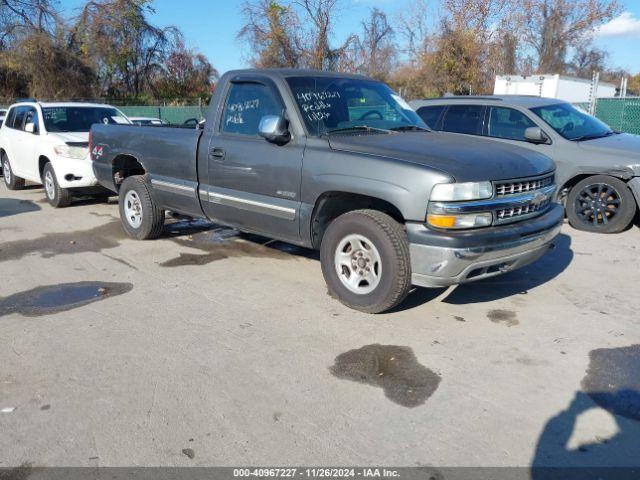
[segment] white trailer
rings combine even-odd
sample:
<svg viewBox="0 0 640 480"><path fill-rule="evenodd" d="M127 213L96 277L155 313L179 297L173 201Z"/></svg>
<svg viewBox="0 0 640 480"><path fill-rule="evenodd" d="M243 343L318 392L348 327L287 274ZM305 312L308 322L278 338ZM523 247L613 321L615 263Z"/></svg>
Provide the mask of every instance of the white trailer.
<svg viewBox="0 0 640 480"><path fill-rule="evenodd" d="M616 96L616 86L612 84L572 77L554 74L552 75L532 75L528 76L510 75L496 76L494 91L494 95L530 95L549 98L555 98L574 103L590 103L594 99L593 92L595 87L595 98L610 98Z"/></svg>

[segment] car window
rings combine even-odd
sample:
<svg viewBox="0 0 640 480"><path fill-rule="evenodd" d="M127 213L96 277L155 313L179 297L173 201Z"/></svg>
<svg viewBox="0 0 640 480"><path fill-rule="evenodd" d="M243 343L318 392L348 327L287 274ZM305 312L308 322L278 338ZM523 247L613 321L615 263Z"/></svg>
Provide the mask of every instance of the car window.
<svg viewBox="0 0 640 480"><path fill-rule="evenodd" d="M29 108L28 106L20 106L15 108L15 117L11 125L7 125L12 128L22 130L23 128L24 120Z"/></svg>
<svg viewBox="0 0 640 480"><path fill-rule="evenodd" d="M427 125L433 129L436 129L438 121L443 111L446 107L446 105L437 105L435 106L422 107L417 110L418 114Z"/></svg>
<svg viewBox="0 0 640 480"><path fill-rule="evenodd" d="M558 133L566 139L571 140L580 140L584 138L597 138L613 134L613 132L606 124L594 117L577 109L572 105L568 103L560 103L533 108L530 110L550 126Z"/></svg>
<svg viewBox="0 0 640 480"><path fill-rule="evenodd" d="M13 128L13 124L15 119L16 108L11 108L13 109L10 109L7 117L5 120L4 125L6 125L8 129L9 128Z"/></svg>
<svg viewBox="0 0 640 480"><path fill-rule="evenodd" d="M26 113L24 122L22 128L23 131L28 123L32 123L35 125L34 132L34 133L38 133L39 131L39 121L37 112L35 108L29 108L27 112Z"/></svg>
<svg viewBox="0 0 640 480"><path fill-rule="evenodd" d="M526 140L525 135L525 129L536 126L536 124L520 111L511 108L501 107L491 107L490 110L487 135L491 137L516 140Z"/></svg>
<svg viewBox="0 0 640 480"><path fill-rule="evenodd" d="M283 109L280 100L270 88L264 85L256 83L233 83L230 88L224 110L221 128L222 132L249 135L257 135L260 121L264 116L271 115L282 115Z"/></svg>
<svg viewBox="0 0 640 480"><path fill-rule="evenodd" d="M449 107L445 115L443 122L442 130L449 132L481 135L483 128L483 121L484 107L481 105L455 105Z"/></svg>

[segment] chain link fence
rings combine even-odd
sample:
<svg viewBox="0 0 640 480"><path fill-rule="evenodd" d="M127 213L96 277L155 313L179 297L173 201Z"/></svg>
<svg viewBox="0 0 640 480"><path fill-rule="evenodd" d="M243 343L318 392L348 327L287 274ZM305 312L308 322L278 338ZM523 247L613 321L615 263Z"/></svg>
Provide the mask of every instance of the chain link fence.
<svg viewBox="0 0 640 480"><path fill-rule="evenodd" d="M640 97L633 97L631 98L616 98L598 99L596 106L595 116L615 130L640 135Z"/></svg>

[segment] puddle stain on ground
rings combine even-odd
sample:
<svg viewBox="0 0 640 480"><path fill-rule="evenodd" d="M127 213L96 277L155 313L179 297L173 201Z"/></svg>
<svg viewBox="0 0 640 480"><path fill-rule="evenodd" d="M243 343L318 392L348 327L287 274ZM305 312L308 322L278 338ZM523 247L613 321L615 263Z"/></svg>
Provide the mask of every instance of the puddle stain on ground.
<svg viewBox="0 0 640 480"><path fill-rule="evenodd" d="M7 242L0 246L0 261L17 260L33 253L38 253L44 258L50 258L57 255L90 252L98 252L108 249L116 248L123 239L127 238L119 221L113 221L88 230L46 234L42 236L32 239Z"/></svg>
<svg viewBox="0 0 640 480"><path fill-rule="evenodd" d="M232 228L221 227L202 221L194 222L180 222L175 225L184 227L183 223L193 224L196 230L193 234L184 236L185 231L181 232L183 236L172 238L173 242L181 246L196 249L206 253L201 254L181 252L179 256L161 263L160 266L171 267L205 265L217 261L233 257L267 258L284 260L297 257L316 258L316 254L311 250L251 234L243 234ZM196 231L202 226L206 225L208 231Z"/></svg>
<svg viewBox="0 0 640 480"><path fill-rule="evenodd" d="M66 311L84 306L88 304L127 293L132 290L133 285L129 283L83 282L56 285L42 286L6 297L0 299L0 317L11 314L16 313L26 317L37 317Z"/></svg>
<svg viewBox="0 0 640 480"><path fill-rule="evenodd" d="M5 217L16 215L24 213L32 212L41 210L41 207L29 200L22 200L7 198L0 198L0 218Z"/></svg>
<svg viewBox="0 0 640 480"><path fill-rule="evenodd" d="M581 385L583 391L591 397L594 402L604 409L614 414L640 421L640 344L627 347L595 349L589 353L589 366Z"/></svg>
<svg viewBox="0 0 640 480"><path fill-rule="evenodd" d="M392 401L404 407L413 408L424 404L433 394L437 389L441 380L439 375L419 363L410 347L374 344L346 352L336 357L334 365L330 368L330 372L338 378L366 384L382 388L386 397Z"/></svg>
<svg viewBox="0 0 640 480"><path fill-rule="evenodd" d="M519 325L519 320L518 320L515 312L509 310L496 309L490 310L487 314L487 318L494 323L499 324L504 324L509 327Z"/></svg>

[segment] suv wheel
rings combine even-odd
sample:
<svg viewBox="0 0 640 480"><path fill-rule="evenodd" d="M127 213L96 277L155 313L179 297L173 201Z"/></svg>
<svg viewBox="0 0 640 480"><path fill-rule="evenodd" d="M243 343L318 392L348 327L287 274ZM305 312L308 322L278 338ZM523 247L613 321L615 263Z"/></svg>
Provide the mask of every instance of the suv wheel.
<svg viewBox="0 0 640 480"><path fill-rule="evenodd" d="M411 271L408 241L402 225L384 213L373 210L357 210L341 215L329 225L323 237L321 247L321 264L324 277L331 294L348 307L367 313L380 313L390 309L399 304L407 295L411 286Z"/></svg>
<svg viewBox="0 0 640 480"><path fill-rule="evenodd" d="M2 170L5 184L9 190L22 190L25 186L25 180L19 177L14 174L12 169L8 158L6 154L3 154L1 160L2 166Z"/></svg>
<svg viewBox="0 0 640 480"><path fill-rule="evenodd" d="M605 175L596 175L585 179L577 183L571 190L568 196L566 206L567 217L572 227L581 230L599 233L618 233L626 229L632 221L636 212L636 203L633 194L624 181L617 178Z"/></svg>
<svg viewBox="0 0 640 480"><path fill-rule="evenodd" d="M47 163L43 169L42 180L48 202L55 208L63 208L69 206L72 198L69 191L60 187L58 183L56 175L51 163Z"/></svg>
<svg viewBox="0 0 640 480"><path fill-rule="evenodd" d="M165 212L156 204L151 195L144 176L132 176L125 179L120 188L119 195L119 208L121 220L125 231L132 237L140 240L153 239L159 237L163 229L165 217Z"/></svg>

